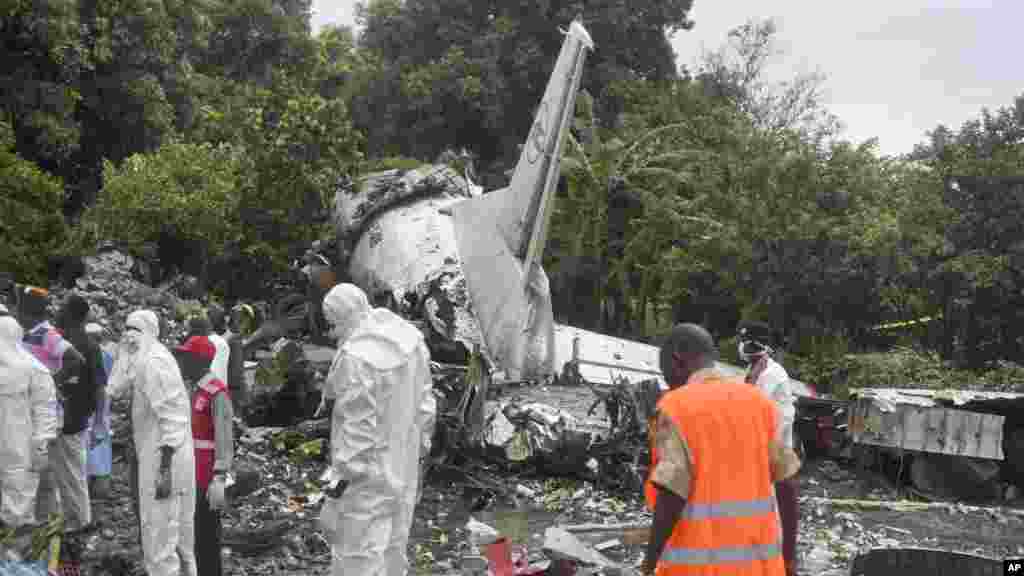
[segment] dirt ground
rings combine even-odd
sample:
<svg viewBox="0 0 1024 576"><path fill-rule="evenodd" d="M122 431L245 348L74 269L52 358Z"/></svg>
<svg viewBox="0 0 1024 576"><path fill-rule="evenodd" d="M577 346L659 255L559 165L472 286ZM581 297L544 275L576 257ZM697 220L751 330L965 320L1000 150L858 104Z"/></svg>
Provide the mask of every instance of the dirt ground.
<svg viewBox="0 0 1024 576"><path fill-rule="evenodd" d="M523 486L520 496L494 500L483 498L480 491L459 486L440 473L427 481L413 525L409 551L415 574L457 574L459 558L471 551L465 526L470 517L495 527L517 545L525 546L532 561L543 562L541 547L544 530L553 525L598 522L642 522L650 519L637 494L610 494L579 481L523 477L512 481ZM986 512L934 510L925 512L855 511L803 500L799 548L803 574L815 576L849 574L849 561L857 552L875 547L911 546L954 550L999 558L1024 556L1024 519L999 511ZM226 511L225 530L232 534L265 534L267 525L282 524L281 536L261 550L244 551L225 543L225 573L231 575L318 575L330 572L330 552L315 523L320 508L313 480L323 471L323 462L292 463L262 444L239 445L238 463L262 469L265 475L260 490ZM123 573L104 569L105 559L118 555L139 564L141 557L124 460L116 453L112 500L93 503L97 529L88 542L81 574L92 576ZM801 472L801 496L806 497L879 500L900 500L899 491L877 473L829 460L808 461ZM503 396L550 403L582 416L593 400L587 389L554 387L545 389L508 389ZM611 559L630 565L640 562L641 546L621 544L622 534L600 533L587 537L593 543L618 539L621 543L604 552ZM585 424L600 429L601 408Z"/></svg>

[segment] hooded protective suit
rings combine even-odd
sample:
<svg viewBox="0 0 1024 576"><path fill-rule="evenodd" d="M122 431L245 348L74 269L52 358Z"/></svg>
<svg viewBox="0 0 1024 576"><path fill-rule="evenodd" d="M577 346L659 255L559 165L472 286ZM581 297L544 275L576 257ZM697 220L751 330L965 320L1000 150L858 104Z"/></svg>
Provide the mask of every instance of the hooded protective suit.
<svg viewBox="0 0 1024 576"><path fill-rule="evenodd" d="M23 330L14 317L0 317L0 439L0 493L2 497L0 504L0 521L9 526L17 527L35 524L35 502L39 479L38 467L46 461L48 443L57 437L58 423L53 407L56 403L55 386L50 372L21 345Z"/></svg>
<svg viewBox="0 0 1024 576"><path fill-rule="evenodd" d="M125 336L108 385L110 396L118 396L132 387L132 427L138 465L138 493L142 544L148 576L197 576L194 552L194 514L196 493L194 455L190 418L190 402L177 362L164 345L159 342L159 321L155 313L147 310L132 312L127 318ZM155 486L161 459L160 450L162 446L172 447L174 451L171 467L171 495L163 500L157 500Z"/></svg>
<svg viewBox="0 0 1024 576"><path fill-rule="evenodd" d="M333 554L333 575L356 574L363 576L399 576L407 573L406 546L419 490L420 460L429 450L436 408L432 390L429 354L421 332L413 325L386 309L371 309L364 293L352 284L341 284L331 289L324 301L325 320L333 326L332 335L338 338L339 346L325 386L325 394L335 399L331 436L332 472L349 484L339 499L328 503L330 513L334 515Z"/></svg>

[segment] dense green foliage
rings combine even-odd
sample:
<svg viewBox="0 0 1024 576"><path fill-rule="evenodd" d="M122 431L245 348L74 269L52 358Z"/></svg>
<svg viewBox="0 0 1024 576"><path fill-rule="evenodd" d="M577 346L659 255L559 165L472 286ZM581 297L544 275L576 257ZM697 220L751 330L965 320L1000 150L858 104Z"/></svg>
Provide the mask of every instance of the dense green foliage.
<svg viewBox="0 0 1024 576"><path fill-rule="evenodd" d="M238 191L249 168L244 152L227 145L193 144L173 142L163 146L153 153L132 155L117 166L107 161L104 173L105 185L96 203L88 209L76 230L83 245L93 245L106 239L114 238L127 247L138 249L164 232L178 238L206 243L210 247L212 256L220 255L224 247L242 239L243 233L238 216Z"/></svg>
<svg viewBox="0 0 1024 576"><path fill-rule="evenodd" d="M13 137L9 125L0 123L0 215L0 245L4 246L0 254L0 269L28 282L42 283L46 277L46 256L61 247L67 230L60 211L63 198L63 187L59 179L45 173L39 167L15 154L11 149L13 145Z"/></svg>
<svg viewBox="0 0 1024 576"><path fill-rule="evenodd" d="M1024 231L1024 184L993 177L1024 176L1024 98L955 129L940 126L907 158L881 157L872 143L845 142L836 119L821 103L822 76L800 75L773 85L762 72L775 51L773 23L752 21L737 27L695 70L678 70L667 33L689 30L692 0L587 3L560 1L518 4L440 0L371 0L360 7L361 35L343 27L312 32L306 0L8 1L0 11L0 175L5 269L39 282L49 252L87 250L98 240L116 240L132 248L174 240L199 250L222 274L209 279L232 298L231 275L251 287L273 275L302 243L322 234L336 187L365 170L414 167L453 150L468 150L484 187L504 186L562 41L559 29L581 14L595 41L565 157L546 260L559 319L587 328L647 340L676 320L701 321L725 340L741 318L765 318L786 333L788 360L799 377L837 387L870 383L1010 385L1018 369L998 362L1014 358L1024 337ZM874 326L926 317L937 318L913 329L877 331ZM903 346L884 358L867 354L896 345Z"/></svg>

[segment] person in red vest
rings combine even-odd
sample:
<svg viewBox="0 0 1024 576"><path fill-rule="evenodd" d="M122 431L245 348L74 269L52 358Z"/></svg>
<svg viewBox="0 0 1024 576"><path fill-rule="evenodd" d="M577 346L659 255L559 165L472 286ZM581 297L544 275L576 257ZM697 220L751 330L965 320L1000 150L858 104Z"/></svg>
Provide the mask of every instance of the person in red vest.
<svg viewBox="0 0 1024 576"><path fill-rule="evenodd" d="M681 324L674 327L660 350L660 367L671 389L659 400L651 452L651 472L645 487L645 498L654 515L648 547L640 570L645 574L680 576L687 574L745 576L783 576L782 535L773 483L796 473L800 465L796 456L778 437L778 412L770 397L744 381L723 376L715 370L718 353L711 335L696 324Z"/></svg>
<svg viewBox="0 0 1024 576"><path fill-rule="evenodd" d="M189 337L176 351L183 378L192 389L192 425L196 472L195 549L198 576L218 576L222 575L221 534L222 530L220 512L225 504L225 489L230 483L234 444L232 423L233 415L230 394L226 384L211 373L211 366L216 354L216 348L205 334Z"/></svg>

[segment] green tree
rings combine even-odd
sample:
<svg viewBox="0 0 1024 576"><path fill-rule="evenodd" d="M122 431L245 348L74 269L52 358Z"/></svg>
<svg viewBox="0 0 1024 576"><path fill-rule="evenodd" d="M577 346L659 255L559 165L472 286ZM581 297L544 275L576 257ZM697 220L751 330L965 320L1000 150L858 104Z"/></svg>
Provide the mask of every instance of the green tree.
<svg viewBox="0 0 1024 576"><path fill-rule="evenodd" d="M251 163L243 150L227 145L198 144L170 142L152 153L131 155L118 165L107 160L104 169L105 185L96 203L86 210L76 231L75 241L86 249L103 240L113 240L131 249L159 241L161 233L169 233L179 238L196 241L207 247L212 255L217 255L229 244L243 239L244 234L238 214L240 191L251 168Z"/></svg>
<svg viewBox="0 0 1024 576"><path fill-rule="evenodd" d="M11 273L22 282L45 284L47 256L56 251L64 242L66 231L61 211L63 195L63 188L60 180L43 172L34 164L20 157L13 151L14 139L13 131L8 124L0 122L0 210L5 215L0 224L0 240L5 248L0 254L0 269Z"/></svg>
<svg viewBox="0 0 1024 576"><path fill-rule="evenodd" d="M704 54L697 75L708 95L725 100L750 117L760 129L776 134L786 131L796 131L811 141L821 142L837 135L841 129L838 119L823 106L823 88L826 77L820 72L799 74L790 79L773 83L765 80L765 71L773 58L781 54L777 46L777 27L772 19L761 20L753 19L729 31L727 43L715 50Z"/></svg>
<svg viewBox="0 0 1024 576"><path fill-rule="evenodd" d="M559 30L581 14L598 48L590 57L583 84L597 99L599 117L615 105L605 105L607 87L614 81L628 79L668 79L677 77L676 59L666 34L692 26L687 17L692 0L630 3L603 1L584 5L577 2L557 2L525 5L490 2L419 0L403 2L376 0L362 6L359 13L364 26L360 44L381 57L383 71L370 88L370 96L355 109L356 124L371 134L369 154L401 155L432 158L446 148L471 150L478 156L486 171L499 173L517 157L517 147L526 138L534 109L541 96L563 38Z"/></svg>
<svg viewBox="0 0 1024 576"><path fill-rule="evenodd" d="M35 163L51 173L67 177L74 173L75 158L79 150L80 128L75 116L81 95L77 85L80 69L86 56L80 37L77 3L66 0L50 0L46 2L4 2L0 8L0 118L13 130L15 151L23 158Z"/></svg>
<svg viewBox="0 0 1024 576"><path fill-rule="evenodd" d="M960 366L978 368L993 360L1015 357L1024 333L1019 328L1024 263L1019 219L1024 205L1024 95L1009 106L993 111L983 109L979 118L966 122L955 132L941 125L929 134L929 142L918 147L911 157L929 172L923 194L928 194L932 205L938 204L945 217L932 226L943 242L928 254L927 294L931 305L943 313L942 351Z"/></svg>

